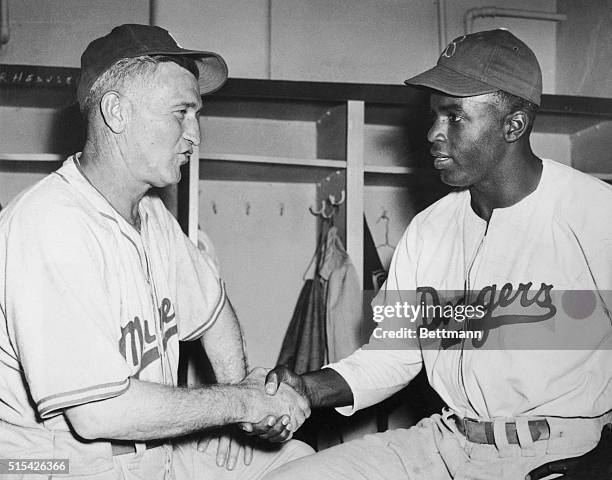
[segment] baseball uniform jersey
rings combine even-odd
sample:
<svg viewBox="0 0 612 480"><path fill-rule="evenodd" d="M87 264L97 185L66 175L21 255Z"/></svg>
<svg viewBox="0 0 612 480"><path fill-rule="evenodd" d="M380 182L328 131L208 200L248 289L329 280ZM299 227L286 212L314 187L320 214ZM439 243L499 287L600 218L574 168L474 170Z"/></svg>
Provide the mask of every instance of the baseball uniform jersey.
<svg viewBox="0 0 612 480"><path fill-rule="evenodd" d="M426 345L422 338L393 340L379 338L382 331L375 331L368 344L349 357L330 366L344 377L353 391L354 406L338 409L347 414L376 403L404 387L424 365L431 384L453 411L462 416L485 419L526 415L570 417L597 417L611 409L612 402L612 325L609 311L612 284L612 186L553 161L544 160L541 180L535 191L510 207L495 209L488 223L474 213L470 205L469 190L452 192L416 216L408 227L395 252L386 284L373 304L384 305L402 297L407 298L417 290L426 291L430 300L437 294L441 305L451 300L452 292L468 293L486 306L486 315L479 324L485 339L457 341L440 339Z"/></svg>
<svg viewBox="0 0 612 480"><path fill-rule="evenodd" d="M214 323L226 300L224 285L211 259L192 245L158 197L146 195L139 204L141 231L134 230L78 170L78 155L67 160L61 168L19 196L0 215L0 304L3 320L0 326L0 449L3 457L24 458L72 458L71 473L94 473L109 467L109 442L82 442L71 435L62 411L68 407L121 395L128 387L131 378L171 385L177 385L179 341L196 339Z"/></svg>

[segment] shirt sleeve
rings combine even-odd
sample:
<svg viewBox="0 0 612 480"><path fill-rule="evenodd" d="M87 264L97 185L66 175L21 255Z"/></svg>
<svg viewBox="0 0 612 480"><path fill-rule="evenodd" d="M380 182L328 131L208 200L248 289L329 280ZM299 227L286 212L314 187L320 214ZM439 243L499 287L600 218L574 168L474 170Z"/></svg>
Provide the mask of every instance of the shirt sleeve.
<svg viewBox="0 0 612 480"><path fill-rule="evenodd" d="M178 238L176 242L177 268L176 276L177 280L177 313L179 332L179 340L184 341L190 341L198 338L215 323L227 300L224 282L219 273L217 259L210 254L211 245L209 241L209 250L200 251L183 233L176 224Z"/></svg>
<svg viewBox="0 0 612 480"><path fill-rule="evenodd" d="M414 339L381 337L382 331L401 330L405 319L395 316L380 320L367 344L346 358L325 367L333 369L343 377L350 387L353 394L354 404L350 406L337 408L338 412L344 415L351 415L357 411L378 403L404 388L419 372L422 367L422 355L418 341ZM387 280L372 303L373 311L378 311L376 307L394 306L398 302L410 301L414 296L416 285L416 264L413 260L413 252L417 249L416 232L414 226L406 231L394 253Z"/></svg>
<svg viewBox="0 0 612 480"><path fill-rule="evenodd" d="M124 392L129 386L129 368L119 351L117 343L117 319L110 302L105 276L106 265L97 240L82 209L56 206L52 213L47 205L38 205L13 220L9 228L6 246L5 297L7 325L32 396L41 418L46 419L61 412L64 408L116 396Z"/></svg>
<svg viewBox="0 0 612 480"><path fill-rule="evenodd" d="M588 268L579 270L583 276L590 275L599 291L608 300L608 306L612 311L612 306L609 302L612 289L612 270L610 266L612 262L612 210L609 205L612 200L612 190L610 186L596 179L588 178L589 186L569 184L571 188L579 192L563 204L564 210L557 215L562 218L567 218L573 239L578 245ZM585 284L587 279L577 275L575 281L576 289ZM582 181L586 181L579 177Z"/></svg>
<svg viewBox="0 0 612 480"><path fill-rule="evenodd" d="M216 250L209 236L202 230L198 227L198 239L197 244L198 250L204 254L210 261L216 270L220 275L221 269Z"/></svg>

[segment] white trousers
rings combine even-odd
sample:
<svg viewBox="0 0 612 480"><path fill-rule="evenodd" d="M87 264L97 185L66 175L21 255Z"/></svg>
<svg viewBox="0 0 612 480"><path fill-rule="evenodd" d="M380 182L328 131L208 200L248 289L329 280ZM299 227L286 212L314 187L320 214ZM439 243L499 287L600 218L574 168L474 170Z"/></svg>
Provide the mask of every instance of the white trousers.
<svg viewBox="0 0 612 480"><path fill-rule="evenodd" d="M116 477L108 477L114 480L151 480L155 479L176 480L261 480L265 474L286 463L312 453L312 448L301 442L293 440L283 444L270 444L266 449L258 448L254 449L252 462L247 466L243 463L243 458L239 458L235 468L231 471L216 465L216 443L204 452L197 450L195 442L189 442L145 450L139 459L139 453L118 456L114 457Z"/></svg>
<svg viewBox="0 0 612 480"><path fill-rule="evenodd" d="M594 419L563 419L547 418L551 429L550 439L534 442L526 440L524 445L508 444L507 440L500 439L497 445L483 445L470 442L459 432L450 416L452 412L444 412L422 420L419 424L409 429L399 429L371 435L320 452L284 465L263 478L267 480L444 480L452 479L497 480L522 480L531 469L549 461L580 455L594 448L599 440L602 426L611 420L610 414Z"/></svg>
<svg viewBox="0 0 612 480"><path fill-rule="evenodd" d="M231 471L216 465L216 445L204 452L198 451L194 442L163 446L150 449L138 448L137 452L109 457L107 462L101 462L100 457L92 462L90 472L86 473L87 465L82 465L78 455L68 455L72 471L70 475L48 475L43 478L52 479L69 478L73 480L204 480L260 480L267 473L283 464L314 452L310 446L296 440L292 440L283 444L269 444L266 449L254 448L253 459L249 466L244 465L243 458L240 458L235 468ZM24 475L0 475L3 480L41 480L42 475L26 474Z"/></svg>

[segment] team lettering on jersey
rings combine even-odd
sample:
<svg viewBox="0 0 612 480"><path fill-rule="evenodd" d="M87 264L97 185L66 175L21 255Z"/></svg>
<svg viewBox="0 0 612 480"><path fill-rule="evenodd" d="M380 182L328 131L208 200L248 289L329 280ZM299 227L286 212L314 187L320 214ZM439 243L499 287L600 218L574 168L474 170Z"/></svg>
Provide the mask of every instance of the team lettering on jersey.
<svg viewBox="0 0 612 480"><path fill-rule="evenodd" d="M125 326L121 328L121 337L119 341L119 349L124 358L134 367L138 367L139 372L145 368L160 357L158 345L158 341L153 324L151 320L142 318L135 316L133 320L129 321ZM174 309L172 303L168 298L164 298L158 308L162 335L162 348L165 349L169 340L175 335L178 335Z"/></svg>
<svg viewBox="0 0 612 480"><path fill-rule="evenodd" d="M434 287L417 287L417 294L420 303L424 305L447 306L455 307L466 304L479 307L479 311L484 311L484 315L468 319L465 325L454 322L454 327L474 331L483 331L483 336L472 339L473 346L480 349L486 341L490 331L508 325L533 323L545 321L555 316L557 309L553 302L551 292L554 286L542 283L538 290L532 290L533 282L522 283L515 289L511 283L506 283L500 288L495 284L484 287L476 293L474 302L465 302L466 293L454 298L444 298ZM438 315L431 318L423 317L422 326L430 330L435 330L441 328L448 328L452 318ZM458 338L444 338L441 342L441 348L447 349L462 341ZM506 313L494 314L498 309L506 309Z"/></svg>

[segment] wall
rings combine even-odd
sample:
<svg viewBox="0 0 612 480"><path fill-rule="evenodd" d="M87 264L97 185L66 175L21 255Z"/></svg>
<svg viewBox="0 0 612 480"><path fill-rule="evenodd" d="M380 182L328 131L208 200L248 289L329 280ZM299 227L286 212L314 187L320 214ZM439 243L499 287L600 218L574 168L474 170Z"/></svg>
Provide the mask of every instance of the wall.
<svg viewBox="0 0 612 480"><path fill-rule="evenodd" d="M198 0L183 0L178 8L176 1L156 0L156 23L168 27L183 44L191 47L215 49L227 57L232 76L241 77L298 80L400 84L406 78L434 64L439 54L436 1L426 0L213 0L203 3ZM555 93L555 58L556 24L549 22L500 18L476 20L475 29L502 27L511 28L535 50L543 65L545 91ZM494 6L555 12L557 0L447 0L447 23L449 40L463 33L463 15L470 8L477 6Z"/></svg>
<svg viewBox="0 0 612 480"><path fill-rule="evenodd" d="M89 0L9 0L10 42L0 50L0 62L10 64L50 65L79 67L81 53L92 39L107 33L115 26L124 23L149 23L149 0L107 0L103 1Z"/></svg>
<svg viewBox="0 0 612 480"><path fill-rule="evenodd" d="M230 76L250 78L268 78L269 45L268 40L268 15L267 0L208 0L204 3L200 0L156 0L154 11L155 23L168 29L183 47L216 51L222 54L228 61Z"/></svg>
<svg viewBox="0 0 612 480"><path fill-rule="evenodd" d="M316 243L316 218L307 211L315 197L315 184L290 184L254 182L211 181L201 180L200 185L200 226L213 240L227 286L228 295L241 321L245 336L250 366L274 366L279 353L283 337L303 283L302 277L314 252Z"/></svg>
<svg viewBox="0 0 612 480"><path fill-rule="evenodd" d="M558 93L588 96L612 97L612 64L611 60L612 44L612 0L559 0L559 12L568 15L568 21L560 25L557 38L557 73Z"/></svg>
<svg viewBox="0 0 612 480"><path fill-rule="evenodd" d="M412 70L417 71L428 67L437 55L436 28L429 28L434 22L436 9L433 2L408 2L404 0L369 0L357 2L330 0L272 0L272 78L295 80L329 81L400 84Z"/></svg>
<svg viewBox="0 0 612 480"><path fill-rule="evenodd" d="M0 106L0 152L15 153L59 153L67 150L71 141L67 140L71 133L62 128L65 115L53 109L41 108L29 108L7 107ZM5 205L18 193L42 178L59 166L59 162L24 162L19 164L5 161L0 157L0 204Z"/></svg>
<svg viewBox="0 0 612 480"><path fill-rule="evenodd" d="M239 77L385 83L397 83L435 62L438 52L436 2L432 0L206 0L158 0L153 2L155 23L168 28L182 45L218 50L228 58L232 76ZM131 22L149 23L149 0L95 2L90 0L10 0L11 42L0 51L0 62L11 63L77 66L81 52L90 40L109 31L114 25ZM548 91L554 92L555 23L500 18L476 20L475 29L505 26L515 31L531 45L546 66L545 75L551 74ZM555 12L557 0L447 0L447 27L449 40L463 33L462 16L468 8L485 5ZM606 0L588 1L589 8L574 6L572 12L593 12L589 17L603 23ZM587 0L577 2L565 0L563 4L566 10L573 4L584 4ZM572 38L571 28L566 28L565 38ZM591 4L601 5L593 10Z"/></svg>
<svg viewBox="0 0 612 480"><path fill-rule="evenodd" d="M81 52L93 38L108 33L112 27L122 23L149 23L149 0L143 0L107 0L103 2L92 0L9 0L10 42L0 49L0 63L13 64L79 67ZM61 129L63 113L48 109L0 107L0 152L39 153L66 153L71 151L71 133ZM0 203L4 205L19 192L56 168L56 164L39 163L21 166L18 171L14 166L0 160Z"/></svg>

